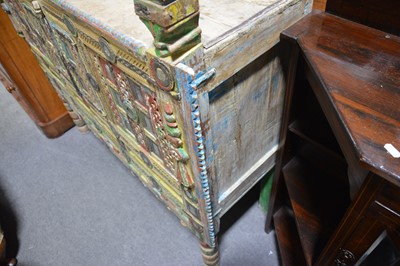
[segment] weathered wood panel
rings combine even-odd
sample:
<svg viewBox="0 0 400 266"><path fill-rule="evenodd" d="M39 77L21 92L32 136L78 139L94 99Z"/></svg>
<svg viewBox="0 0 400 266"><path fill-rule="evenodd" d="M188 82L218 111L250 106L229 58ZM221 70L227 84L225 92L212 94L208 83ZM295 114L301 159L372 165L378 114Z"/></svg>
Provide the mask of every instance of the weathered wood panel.
<svg viewBox="0 0 400 266"><path fill-rule="evenodd" d="M229 194L233 193L236 187L235 183L244 181L243 177L249 175L248 171L262 158L267 159L263 157L276 148L281 116L281 112L285 83L280 59L278 55L278 45L271 50L261 56L252 63L213 90L208 93L210 103L209 112L210 128L212 141L207 143L207 150L212 150L213 175L218 187L218 199L221 203ZM260 177L255 177L254 183Z"/></svg>
<svg viewBox="0 0 400 266"><path fill-rule="evenodd" d="M281 0L263 10L255 16L248 20L239 27L227 33L223 40L205 50L205 61L207 67L213 67L217 69L216 77L208 84L207 88L211 89L228 79L235 73L278 43L279 39L279 34L285 29L297 21L307 13L311 11L312 1L300 0Z"/></svg>
<svg viewBox="0 0 400 266"><path fill-rule="evenodd" d="M153 41L153 37L146 27L135 13L133 0L122 0L104 1L88 0L84 1L78 0L61 0L57 1L60 5L78 11L82 16L87 18L86 21L93 24L103 25L110 29L116 30L120 33L140 41L149 48Z"/></svg>
<svg viewBox="0 0 400 266"><path fill-rule="evenodd" d="M238 28L243 26L245 22L266 8L274 5L278 1L274 0L254 0L240 1L220 0L216 1L210 0L200 0L200 19L199 24L202 29L202 42L206 49L217 43L227 36L229 32L234 31L235 28Z"/></svg>
<svg viewBox="0 0 400 266"><path fill-rule="evenodd" d="M274 9L278 6L288 1L264 0L255 0L239 1L219 0L215 1L207 0L199 0L200 10L200 17L199 24L202 31L202 42L205 47L209 48L228 36L230 32L235 32L239 28L246 27L251 21L260 17L265 17L269 19L267 14L262 10L269 9ZM86 21L89 23L106 25L111 29L117 29L120 33L134 38L142 42L146 47L150 47L153 41L153 37L145 26L134 12L134 5L132 0L116 0L111 4L107 1L103 1L89 0L85 1L75 0L59 0L60 5L77 10L84 16L91 19ZM295 0L294 2L299 2L299 0Z"/></svg>

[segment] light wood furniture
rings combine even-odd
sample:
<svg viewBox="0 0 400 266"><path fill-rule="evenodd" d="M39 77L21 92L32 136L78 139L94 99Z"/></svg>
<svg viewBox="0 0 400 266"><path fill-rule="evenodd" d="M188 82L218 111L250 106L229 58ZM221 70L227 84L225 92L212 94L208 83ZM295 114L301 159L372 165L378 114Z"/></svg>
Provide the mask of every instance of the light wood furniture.
<svg viewBox="0 0 400 266"><path fill-rule="evenodd" d="M0 9L0 79L7 91L11 93L38 127L47 137L52 138L58 137L74 125L68 113L59 97L50 84L39 65L29 46L24 39L19 36L13 27L11 22L4 10Z"/></svg>
<svg viewBox="0 0 400 266"><path fill-rule="evenodd" d="M24 31L45 72L61 96L77 116L81 128L88 128L108 145L110 149L200 240L205 263L211 265L218 264L217 236L220 218L231 207L274 166L285 84L282 67L286 57L277 46L280 32L298 20L311 10L312 0L227 1L223 0L211 1L179 0L174 1L148 0L86 1L76 0L8 1L18 27Z"/></svg>
<svg viewBox="0 0 400 266"><path fill-rule="evenodd" d="M267 221L267 231L275 227L283 265L354 265L371 259L378 247L389 243L394 256L385 256L379 259L379 265L398 265L400 261L400 162L396 154L389 153L385 147L388 143L400 150L400 91L400 38L326 13L315 11L282 33L282 39L291 48L291 60L285 100L285 107L280 138L280 148Z"/></svg>

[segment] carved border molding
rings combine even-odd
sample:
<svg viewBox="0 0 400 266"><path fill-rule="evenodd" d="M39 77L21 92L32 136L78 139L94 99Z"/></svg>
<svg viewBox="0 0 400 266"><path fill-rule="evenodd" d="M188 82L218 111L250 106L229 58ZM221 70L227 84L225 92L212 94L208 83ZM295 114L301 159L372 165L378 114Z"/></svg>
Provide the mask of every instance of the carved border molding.
<svg viewBox="0 0 400 266"><path fill-rule="evenodd" d="M216 239L213 215L212 202L210 192L210 188L206 162L204 139L201 124L201 120L200 116L198 95L196 90L200 84L204 82L215 74L215 68L209 71L204 73L199 73L198 77L194 80L189 83L188 90L191 110L192 116L192 123L194 130L195 144L194 148L197 156L198 164L200 171L200 177L199 177L201 185L205 207L208 228L208 232L210 239L210 247L216 247Z"/></svg>

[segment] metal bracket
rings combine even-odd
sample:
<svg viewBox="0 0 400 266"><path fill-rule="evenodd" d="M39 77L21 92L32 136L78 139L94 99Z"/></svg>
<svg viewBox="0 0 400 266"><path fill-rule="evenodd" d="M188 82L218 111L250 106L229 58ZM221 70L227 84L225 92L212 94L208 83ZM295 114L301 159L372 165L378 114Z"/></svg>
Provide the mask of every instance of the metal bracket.
<svg viewBox="0 0 400 266"><path fill-rule="evenodd" d="M194 80L189 83L189 84L193 90L197 90L206 83L216 74L216 69L214 68L212 68L208 70L203 72L199 72L196 76Z"/></svg>

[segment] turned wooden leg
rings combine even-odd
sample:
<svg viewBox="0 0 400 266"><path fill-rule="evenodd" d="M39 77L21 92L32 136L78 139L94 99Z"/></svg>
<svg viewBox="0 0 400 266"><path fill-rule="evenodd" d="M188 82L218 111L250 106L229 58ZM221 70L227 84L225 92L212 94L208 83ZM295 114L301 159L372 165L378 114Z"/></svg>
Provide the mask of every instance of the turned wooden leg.
<svg viewBox="0 0 400 266"><path fill-rule="evenodd" d="M68 112L74 123L77 127L80 132L85 133L89 131L89 130L84 120L76 113L73 110L68 103L64 100L63 101L64 105L66 108Z"/></svg>
<svg viewBox="0 0 400 266"><path fill-rule="evenodd" d="M89 130L85 122L80 116L73 112L69 112L70 115L73 120L73 121L77 127L80 132L85 133L89 131Z"/></svg>
<svg viewBox="0 0 400 266"><path fill-rule="evenodd" d="M204 265L209 266L218 266L219 264L219 251L218 246L214 247L214 248L209 246L208 244L204 243L201 242L200 245L203 259Z"/></svg>

